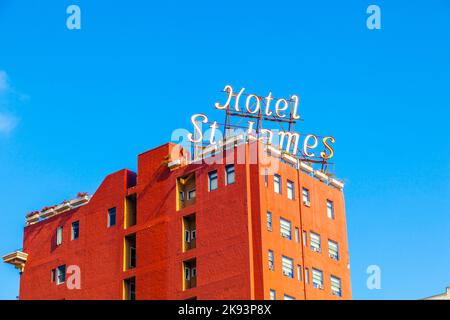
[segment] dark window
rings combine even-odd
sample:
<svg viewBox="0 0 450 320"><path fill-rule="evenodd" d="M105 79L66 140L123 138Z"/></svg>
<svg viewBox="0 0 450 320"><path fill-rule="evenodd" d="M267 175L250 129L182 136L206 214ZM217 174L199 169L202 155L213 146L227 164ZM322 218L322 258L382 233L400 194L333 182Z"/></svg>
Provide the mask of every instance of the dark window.
<svg viewBox="0 0 450 320"><path fill-rule="evenodd" d="M209 178L209 191L212 191L217 189L218 187L218 178L217 171L213 171L208 174Z"/></svg>
<svg viewBox="0 0 450 320"><path fill-rule="evenodd" d="M136 300L136 292L135 294L136 288L136 282L135 277L131 277L133 278L125 279L124 282L124 300Z"/></svg>
<svg viewBox="0 0 450 320"><path fill-rule="evenodd" d="M116 209L115 207L113 208L108 209L108 227L110 227L115 226L116 222Z"/></svg>
<svg viewBox="0 0 450 320"><path fill-rule="evenodd" d="M79 221L77 221L72 223L72 237L71 235L72 240L75 240L79 238Z"/></svg>
<svg viewBox="0 0 450 320"><path fill-rule="evenodd" d="M62 265L57 268L57 284L61 284L65 282L66 278L66 265Z"/></svg>
<svg viewBox="0 0 450 320"><path fill-rule="evenodd" d="M229 165L227 166L226 167L226 183L227 185L232 184L234 184L235 180L235 169L234 165Z"/></svg>
<svg viewBox="0 0 450 320"><path fill-rule="evenodd" d="M132 234L125 237L125 253L124 251L126 261L125 267L125 271L126 270L132 269L136 267L136 234Z"/></svg>

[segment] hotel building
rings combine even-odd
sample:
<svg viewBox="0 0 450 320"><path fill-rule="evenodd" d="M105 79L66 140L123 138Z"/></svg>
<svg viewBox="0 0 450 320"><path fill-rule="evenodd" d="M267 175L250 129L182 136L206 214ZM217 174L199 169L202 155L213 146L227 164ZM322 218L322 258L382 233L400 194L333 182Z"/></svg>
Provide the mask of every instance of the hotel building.
<svg viewBox="0 0 450 320"><path fill-rule="evenodd" d="M308 164L281 152L277 148L235 137L224 140L225 150L215 151L215 157L227 157L227 161L208 162L188 160L187 152L174 152L175 144L169 143L138 155L137 173L124 169L107 176L92 196L80 194L76 199L27 215L22 248L3 257L4 262L12 264L20 270L20 299L296 299L351 299L351 290L343 184ZM252 162L252 150L262 149L277 167L276 172L270 173L266 166L256 161ZM246 161L237 161L240 154Z"/></svg>

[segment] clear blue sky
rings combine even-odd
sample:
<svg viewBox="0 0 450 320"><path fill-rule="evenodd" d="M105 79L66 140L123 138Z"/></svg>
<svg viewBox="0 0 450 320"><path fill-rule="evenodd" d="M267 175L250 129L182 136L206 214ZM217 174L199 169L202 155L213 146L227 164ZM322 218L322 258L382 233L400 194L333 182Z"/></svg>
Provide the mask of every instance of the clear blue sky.
<svg viewBox="0 0 450 320"><path fill-rule="evenodd" d="M380 1L220 1L117 1L95 0L26 1L0 0L0 215L0 255L21 247L24 216L27 212L73 197L78 191L94 192L105 175L125 167L135 170L137 154L167 141L175 128L190 128L190 114L200 112L212 115L213 103L222 96L217 93L228 83L262 95L272 90L276 96L302 95L300 112L305 120L297 130L336 136L335 159L337 175L346 181L346 199L353 293L355 299L416 299L442 292L450 283L450 128L450 1ZM8 265L0 264L0 299L14 299L18 293L19 273ZM66 27L66 6L79 4L82 11L82 31L69 31ZM382 12L382 29L373 31L366 29L366 8L371 4L380 5ZM366 289L366 268L374 263L382 269L382 290Z"/></svg>

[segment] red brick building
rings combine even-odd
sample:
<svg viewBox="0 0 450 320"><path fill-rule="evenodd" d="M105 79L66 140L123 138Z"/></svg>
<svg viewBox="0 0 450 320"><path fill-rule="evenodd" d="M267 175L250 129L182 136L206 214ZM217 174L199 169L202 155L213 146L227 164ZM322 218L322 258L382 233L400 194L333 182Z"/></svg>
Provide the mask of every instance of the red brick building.
<svg viewBox="0 0 450 320"><path fill-rule="evenodd" d="M351 290L344 201L341 183L314 169L307 164L285 156L273 148L267 152L272 162L277 164L276 174L271 174L263 164L250 161L253 156L250 150L268 147L256 142L236 144L232 143L226 163L189 162L181 153L174 152L175 144L167 144L138 155L138 174L125 169L108 175L91 198L81 194L76 200L27 216L22 251L5 256L4 260L23 270L20 281L20 299L292 299L351 299ZM79 288L70 288L69 282L72 272L79 273ZM224 156L223 151L215 155L220 158ZM238 161L239 154L243 157L246 161ZM178 159L171 154L180 154Z"/></svg>

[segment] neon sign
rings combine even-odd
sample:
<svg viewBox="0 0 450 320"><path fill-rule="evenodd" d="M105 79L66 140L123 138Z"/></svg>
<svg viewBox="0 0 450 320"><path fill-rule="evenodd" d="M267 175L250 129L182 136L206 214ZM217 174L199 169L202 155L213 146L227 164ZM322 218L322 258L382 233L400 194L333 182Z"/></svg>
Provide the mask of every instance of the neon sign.
<svg viewBox="0 0 450 320"><path fill-rule="evenodd" d="M226 85L224 91L227 95L227 100L223 104L216 102L213 106L219 110L225 110L228 115L236 116L244 118L251 118L248 121L247 135L253 135L259 140L269 144L273 144L275 139L278 138L278 145L280 149L289 154L297 155L304 158L320 158L327 160L333 157L334 153L333 145L336 140L331 136L319 137L313 134L301 134L293 130L290 125L290 130L286 130L276 131L271 129L263 128L259 126L264 121L273 121L284 123L295 124L300 118L298 107L299 107L299 96L293 95L288 99L285 98L275 99L270 91L266 97L261 97L255 94L246 94L244 87L236 93L231 85ZM194 133L189 133L187 137L189 141L195 144L201 143L204 139L204 135L201 128L201 124L210 124L210 144L213 145L217 144L215 137L217 131L219 127L217 121L210 122L207 116L203 114L195 114L190 118L194 129ZM243 104L244 96L246 96L245 100L245 104ZM302 135L304 137L302 142L301 140Z"/></svg>

